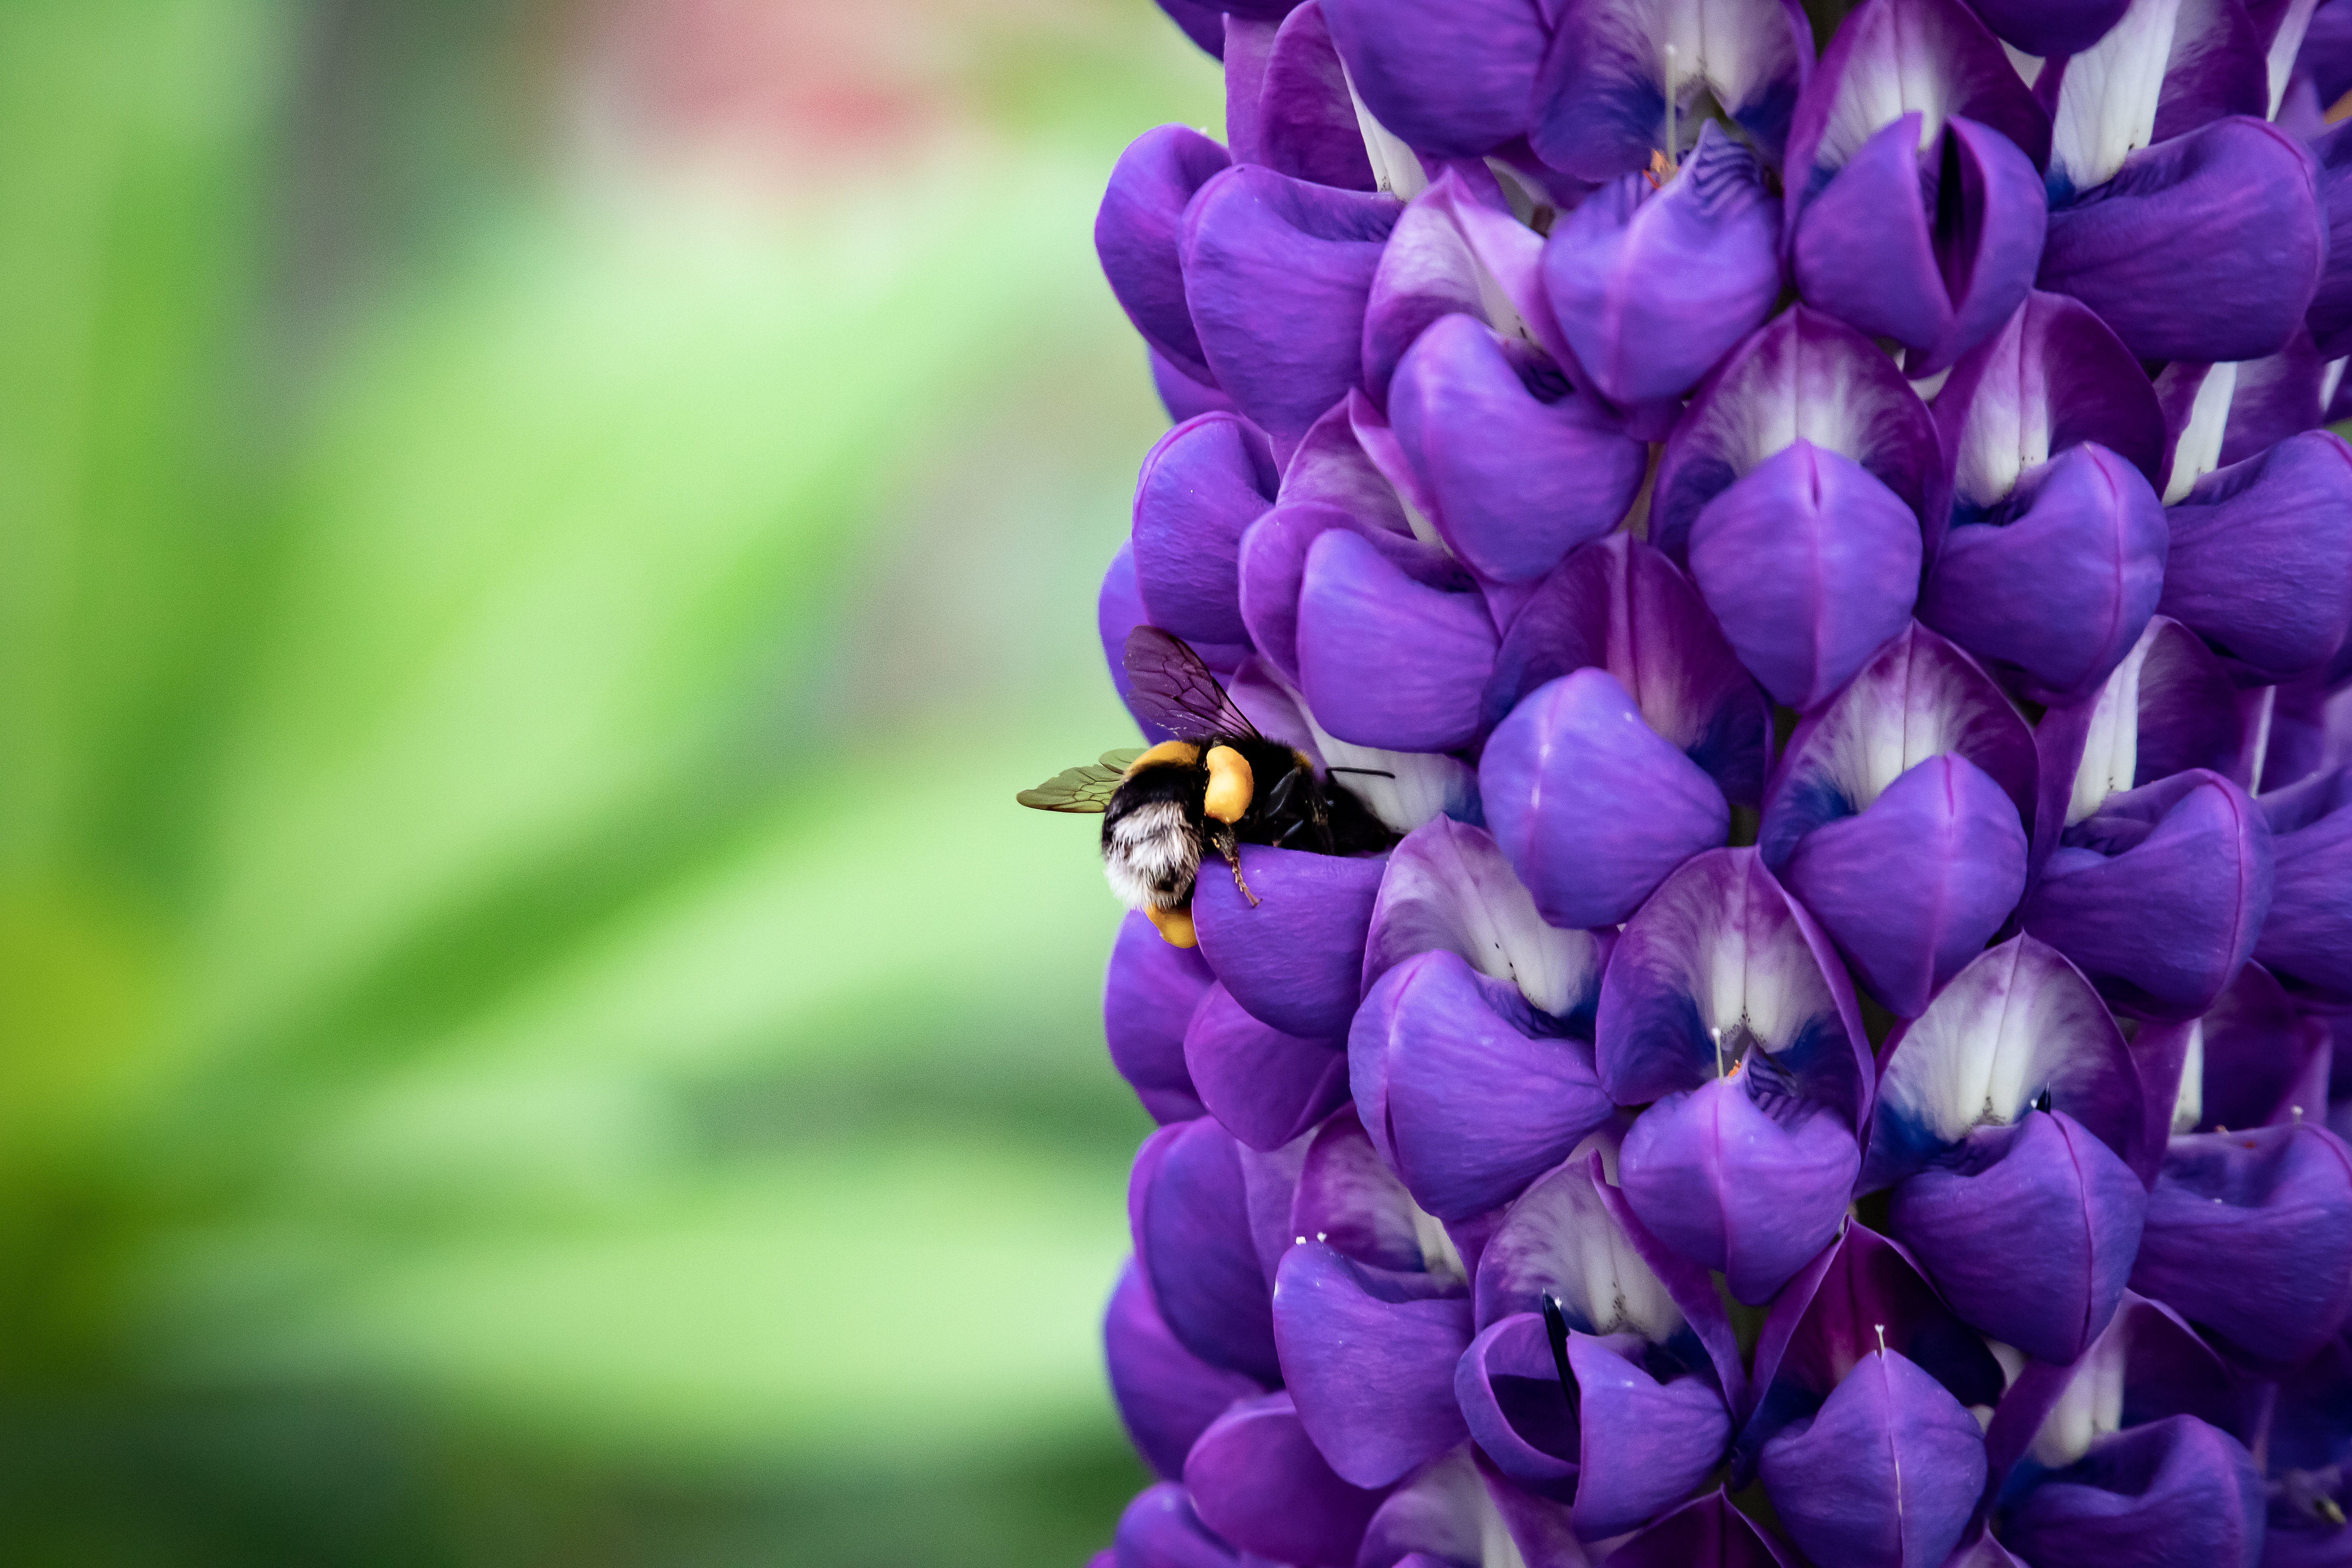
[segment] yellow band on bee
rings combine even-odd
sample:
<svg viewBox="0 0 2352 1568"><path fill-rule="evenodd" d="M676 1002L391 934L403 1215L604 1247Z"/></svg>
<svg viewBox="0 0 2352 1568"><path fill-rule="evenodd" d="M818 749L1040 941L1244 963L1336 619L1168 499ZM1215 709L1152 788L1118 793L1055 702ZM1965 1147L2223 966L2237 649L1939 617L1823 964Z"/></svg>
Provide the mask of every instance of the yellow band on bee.
<svg viewBox="0 0 2352 1568"><path fill-rule="evenodd" d="M1144 912L1169 944L1179 949L1191 949L1197 946L1197 936L1192 917L1188 909L1166 910L1147 906Z"/></svg>
<svg viewBox="0 0 2352 1568"><path fill-rule="evenodd" d="M1183 741L1171 740L1154 744L1138 756L1126 768L1123 777L1131 777L1145 768L1171 763L1191 767L1200 761L1199 746Z"/></svg>
<svg viewBox="0 0 2352 1568"><path fill-rule="evenodd" d="M1235 823L1248 811L1254 794L1254 774L1247 760L1234 749L1220 745L1210 749L1204 762L1211 777L1202 806L1206 816L1230 825Z"/></svg>

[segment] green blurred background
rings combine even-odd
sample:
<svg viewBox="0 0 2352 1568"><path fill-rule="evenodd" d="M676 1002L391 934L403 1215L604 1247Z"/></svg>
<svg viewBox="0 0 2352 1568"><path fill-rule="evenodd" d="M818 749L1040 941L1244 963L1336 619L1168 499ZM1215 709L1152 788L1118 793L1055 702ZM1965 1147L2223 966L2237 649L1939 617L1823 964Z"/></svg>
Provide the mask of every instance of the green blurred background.
<svg viewBox="0 0 2352 1568"><path fill-rule="evenodd" d="M1146 1123L1102 1057L1095 1002L1115 918L1082 825L1015 809L1011 793L1130 734L1098 668L1091 602L1159 415L1138 346L1094 270L1090 216L1118 149L1152 123L1215 121L1215 68L1139 0L15 0L0 8L0 1561L11 1564L1045 1564L1082 1559L1140 1480L1103 1390L1095 1321L1124 1247L1123 1173Z"/></svg>

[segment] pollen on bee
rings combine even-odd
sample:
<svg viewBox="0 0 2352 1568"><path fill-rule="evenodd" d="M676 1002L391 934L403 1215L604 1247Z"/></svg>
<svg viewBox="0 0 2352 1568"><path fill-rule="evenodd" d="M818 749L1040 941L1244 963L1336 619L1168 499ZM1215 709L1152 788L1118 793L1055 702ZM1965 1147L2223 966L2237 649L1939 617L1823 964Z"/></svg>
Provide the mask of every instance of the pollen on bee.
<svg viewBox="0 0 2352 1568"><path fill-rule="evenodd" d="M1189 910L1165 910L1148 905L1143 912L1170 945L1181 949L1196 948L1198 940L1192 917Z"/></svg>
<svg viewBox="0 0 2352 1568"><path fill-rule="evenodd" d="M1248 760L1232 747L1217 746L1210 749L1204 761L1210 776L1202 809L1208 817L1228 824L1238 822L1248 811L1254 794L1254 775Z"/></svg>

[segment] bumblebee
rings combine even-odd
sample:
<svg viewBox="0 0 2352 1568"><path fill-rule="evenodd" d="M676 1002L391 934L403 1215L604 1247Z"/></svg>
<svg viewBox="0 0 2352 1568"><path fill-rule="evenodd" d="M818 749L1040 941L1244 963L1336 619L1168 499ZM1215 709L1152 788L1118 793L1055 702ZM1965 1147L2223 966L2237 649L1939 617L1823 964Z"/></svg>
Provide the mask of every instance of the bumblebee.
<svg viewBox="0 0 2352 1568"><path fill-rule="evenodd" d="M1123 903L1145 912L1166 940L1180 948L1196 945L1190 908L1201 864L1212 853L1224 858L1242 894L1255 903L1241 870L1237 847L1247 843L1344 856L1385 848L1395 838L1347 789L1328 786L1307 754L1265 737L1235 704L1197 653L1182 640L1155 627L1139 626L1129 636L1123 656L1136 710L1176 737L1146 749L1113 751L1017 795L1018 803L1041 810L1103 815L1100 842L1108 880Z"/></svg>

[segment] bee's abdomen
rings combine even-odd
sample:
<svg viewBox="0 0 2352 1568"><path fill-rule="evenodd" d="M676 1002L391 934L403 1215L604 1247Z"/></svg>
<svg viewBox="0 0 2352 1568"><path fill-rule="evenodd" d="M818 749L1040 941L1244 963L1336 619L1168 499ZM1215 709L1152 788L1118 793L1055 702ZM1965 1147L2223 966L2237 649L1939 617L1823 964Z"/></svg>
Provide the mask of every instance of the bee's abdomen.
<svg viewBox="0 0 2352 1568"><path fill-rule="evenodd" d="M1139 768L1117 791L1105 813L1101 841L1107 878L1118 897L1130 908L1180 909L1189 904L1200 858L1201 802L1208 781L1200 767L1163 765Z"/></svg>

